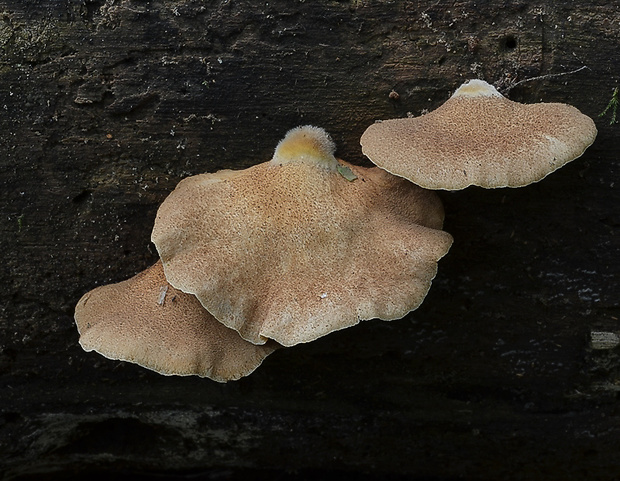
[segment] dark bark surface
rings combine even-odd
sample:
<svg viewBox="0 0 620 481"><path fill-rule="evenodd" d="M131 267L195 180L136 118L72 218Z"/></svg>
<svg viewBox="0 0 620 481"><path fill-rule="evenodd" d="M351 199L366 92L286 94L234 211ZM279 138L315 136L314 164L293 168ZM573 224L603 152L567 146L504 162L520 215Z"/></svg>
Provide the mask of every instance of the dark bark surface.
<svg viewBox="0 0 620 481"><path fill-rule="evenodd" d="M619 126L597 117L610 100L620 72L620 1L541 2L191 1L73 0L28 2L0 1L1 234L0 357L0 471L7 479L68 479L85 473L198 474L207 479L242 479L246 475L300 479L317 475L363 480L389 476L417 479L516 479L611 480L620 477L620 346L620 210ZM570 103L597 120L599 138L584 156L539 183L525 188L441 193L447 213L445 227L456 239L422 307L398 322L369 321L308 344L276 352L250 377L224 385L200 378L164 377L128 363L112 361L80 349L72 312L80 296L97 285L124 280L157 260L149 239L157 207L182 177L223 168L242 168L267 160L288 128L309 123L323 127L333 135L341 158L363 164L359 135L376 119L416 115L439 106L463 80L479 76L503 89L511 99L524 102L555 101Z"/></svg>

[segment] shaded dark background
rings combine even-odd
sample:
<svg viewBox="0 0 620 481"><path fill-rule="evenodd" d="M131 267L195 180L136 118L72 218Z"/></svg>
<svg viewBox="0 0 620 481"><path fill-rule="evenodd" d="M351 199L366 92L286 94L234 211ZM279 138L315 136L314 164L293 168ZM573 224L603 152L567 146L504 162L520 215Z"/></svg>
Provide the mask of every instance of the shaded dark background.
<svg viewBox="0 0 620 481"><path fill-rule="evenodd" d="M0 252L0 476L14 480L77 479L88 474L103 479L262 479L567 480L611 480L620 478L620 363L617 336L620 331L619 125L609 125L611 114L599 119L619 81L620 1L569 2L405 1L267 1L1 0L0 5ZM80 350L72 310L82 294L98 285L126 279L157 260L148 238L158 205L184 176L226 168L243 168L269 159L279 139L293 126L311 123L328 129L337 143L339 157L364 164L358 137L373 121L436 109L465 80L477 76L495 84L513 100L568 102L596 120L600 136L584 156L541 182L525 188L441 193L447 212L445 228L456 238L422 307L399 322L369 321L311 343L273 353L251 377L224 385L200 378L168 377Z"/></svg>

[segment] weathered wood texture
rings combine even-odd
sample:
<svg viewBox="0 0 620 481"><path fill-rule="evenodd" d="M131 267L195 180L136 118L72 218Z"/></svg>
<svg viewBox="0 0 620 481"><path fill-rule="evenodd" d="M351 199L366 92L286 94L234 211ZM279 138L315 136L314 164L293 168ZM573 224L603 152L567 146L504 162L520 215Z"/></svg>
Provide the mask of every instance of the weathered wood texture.
<svg viewBox="0 0 620 481"><path fill-rule="evenodd" d="M375 120L435 109L466 78L480 77L505 89L516 81L588 67L576 73L523 82L509 92L513 101L567 101L594 118L606 107L620 74L620 1L581 2L393 1L266 1L1 0L0 6L1 225L0 358L0 472L11 479L49 479L53 472L66 478L85 472L196 473L227 479L246 473L302 478L310 473L363 479L402 475L414 479L601 479L620 477L620 349L613 339L620 330L620 168L618 140L620 125L609 125L610 116L597 120L599 138L583 157L541 182L523 189L445 193L446 226L456 239L423 306L399 322L370 321L306 345L276 352L249 378L223 385L202 379L166 377L80 350L72 309L81 295L95 286L127 278L156 261L148 239L157 207L182 177L206 171L245 167L269 159L277 142L290 127L311 122L331 132L344 159L365 163L358 142L362 131ZM401 95L397 101L387 97L392 88Z"/></svg>

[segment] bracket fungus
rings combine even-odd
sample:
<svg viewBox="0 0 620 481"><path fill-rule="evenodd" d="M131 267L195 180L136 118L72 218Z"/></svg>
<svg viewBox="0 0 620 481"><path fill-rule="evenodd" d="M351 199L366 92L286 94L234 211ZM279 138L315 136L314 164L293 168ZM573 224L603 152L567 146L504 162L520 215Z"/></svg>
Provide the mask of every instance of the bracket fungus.
<svg viewBox="0 0 620 481"><path fill-rule="evenodd" d="M453 238L441 229L443 222L443 206L435 194L379 169L358 167L335 158L335 145L325 131L317 127L305 126L291 130L278 145L272 160L243 170L202 174L184 179L160 206L151 237L161 257L168 282L177 289L195 296L214 317L252 343L261 345L271 339L285 346L306 342L372 318L391 320L401 318L422 302L437 271L437 262L450 248Z"/></svg>
<svg viewBox="0 0 620 481"><path fill-rule="evenodd" d="M195 297L176 290L165 279L162 264L158 262L150 268L130 279L115 284L98 287L84 295L76 305L75 318L80 337L80 343L85 351L96 351L107 358L132 362L165 375L196 375L222 382L238 379L253 372L278 346L273 342L258 346L245 341L233 330L226 328L204 309Z"/></svg>
<svg viewBox="0 0 620 481"><path fill-rule="evenodd" d="M418 185L430 189L458 190L473 185L489 188L524 186L542 179L552 172L580 156L594 141L597 131L593 121L574 107L559 103L522 104L507 99L492 86L481 80L470 80L462 85L443 105L428 114L414 118L393 119L375 123L364 132L360 140L363 153L376 165L394 174L408 179Z"/></svg>

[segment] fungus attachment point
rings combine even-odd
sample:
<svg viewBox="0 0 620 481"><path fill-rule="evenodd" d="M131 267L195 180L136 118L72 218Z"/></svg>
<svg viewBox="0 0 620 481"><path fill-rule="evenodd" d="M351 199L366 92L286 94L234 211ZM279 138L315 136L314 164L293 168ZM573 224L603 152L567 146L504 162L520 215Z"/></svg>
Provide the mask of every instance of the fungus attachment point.
<svg viewBox="0 0 620 481"><path fill-rule="evenodd" d="M542 103L527 105L511 101L503 96L492 86L481 80L470 80L457 89L450 99L434 111L420 117L388 120L371 125L361 137L362 152L377 166L429 189L459 190L472 185L488 188L524 186L542 179L547 175L580 156L594 141L597 131L593 121L570 105L555 103Z"/></svg>
<svg viewBox="0 0 620 481"><path fill-rule="evenodd" d="M95 351L110 359L132 362L165 375L195 375L209 378L221 382L238 379L253 372L278 346L274 342L259 347L244 340L234 331L224 326L205 310L194 296L176 290L166 282L162 266L160 261L152 267L128 280L115 284L98 287L83 296L76 306L75 319L80 336L80 343L85 351Z"/></svg>
<svg viewBox="0 0 620 481"><path fill-rule="evenodd" d="M504 97L493 86L482 80L476 79L472 79L460 86L453 94L451 98L460 97Z"/></svg>
<svg viewBox="0 0 620 481"><path fill-rule="evenodd" d="M329 170L336 170L339 164L334 155L336 148L334 142L326 131L321 128L308 125L295 128L289 131L283 139L278 144L271 162L276 165L285 164L291 162L306 162L315 163Z"/></svg>
<svg viewBox="0 0 620 481"><path fill-rule="evenodd" d="M438 260L446 254L452 242L451 236L442 230L443 208L437 195L376 168L363 168L339 161L350 173L320 167L316 162L306 162L308 158L333 158L333 143L321 129L303 127L292 130L280 144L272 160L241 171L198 175L183 180L159 208L151 237L164 263L167 280L176 288L195 295L206 309L225 325L238 331L243 338L258 345L272 339L285 346L308 342L334 331L355 325L361 320L376 318L387 320L399 319L419 305L424 298L436 273ZM343 181L344 174L360 179L354 182Z"/></svg>

